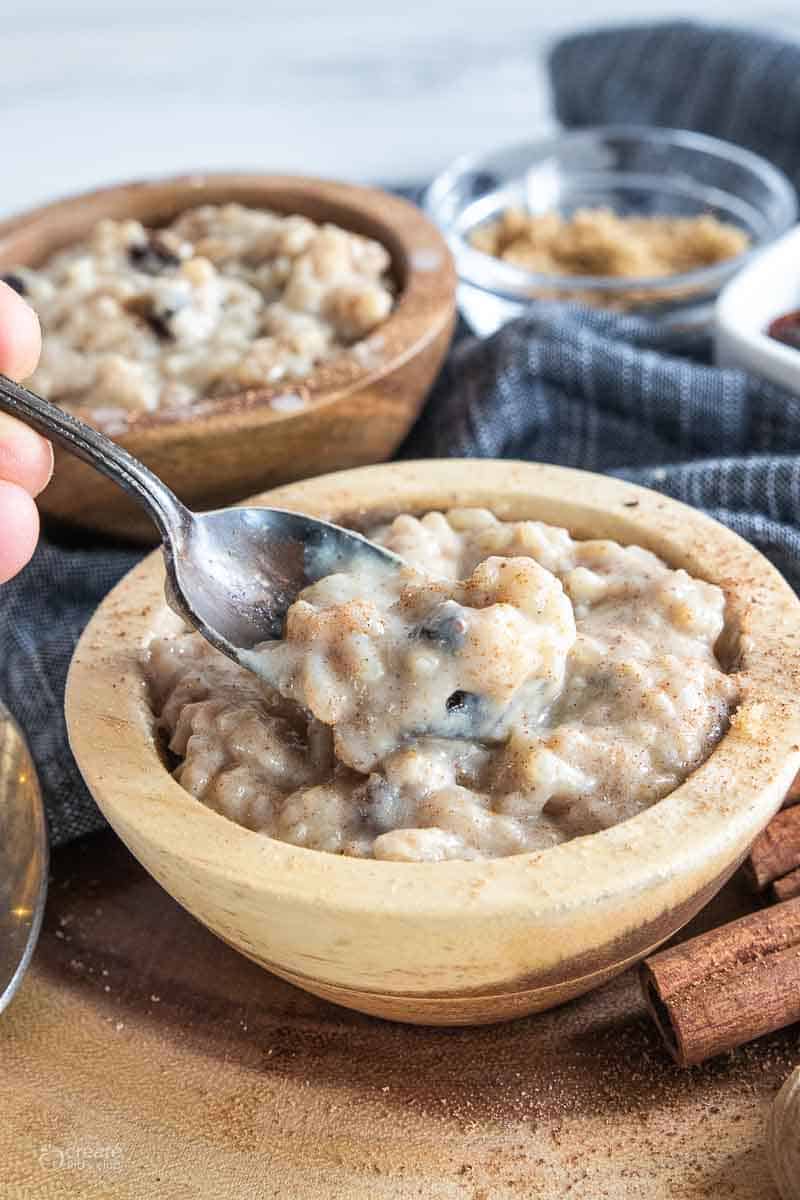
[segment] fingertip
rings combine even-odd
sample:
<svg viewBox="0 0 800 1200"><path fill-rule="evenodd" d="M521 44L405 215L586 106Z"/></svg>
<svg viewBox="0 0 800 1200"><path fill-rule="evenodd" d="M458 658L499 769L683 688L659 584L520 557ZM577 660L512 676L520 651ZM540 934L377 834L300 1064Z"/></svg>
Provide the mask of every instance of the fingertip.
<svg viewBox="0 0 800 1200"><path fill-rule="evenodd" d="M52 445L32 429L4 413L0 413L0 479L20 485L32 496L37 496L48 484L53 474L54 460Z"/></svg>
<svg viewBox="0 0 800 1200"><path fill-rule="evenodd" d="M0 583L5 583L20 571L29 561L36 547L39 533L39 515L34 501L25 489L14 483L0 481Z"/></svg>
<svg viewBox="0 0 800 1200"><path fill-rule="evenodd" d="M16 380L23 380L33 373L38 362L41 349L41 335L38 317L33 309L7 284L0 282L0 371Z"/></svg>

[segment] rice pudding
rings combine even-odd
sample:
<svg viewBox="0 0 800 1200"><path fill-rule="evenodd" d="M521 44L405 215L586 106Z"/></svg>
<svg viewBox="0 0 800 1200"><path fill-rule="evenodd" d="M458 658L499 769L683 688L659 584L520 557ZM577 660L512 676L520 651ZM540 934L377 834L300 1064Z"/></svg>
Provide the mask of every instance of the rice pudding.
<svg viewBox="0 0 800 1200"><path fill-rule="evenodd" d="M134 220L100 220L87 239L56 254L39 269L16 267L2 277L37 310L44 334L41 361L30 382L35 391L68 409L89 408L98 424L124 423L137 412L185 412L203 398L267 387L293 395L292 384L308 379L316 368L358 345L388 316L395 302L389 254L380 243L329 224L230 203L188 209L167 225L153 230Z"/></svg>
<svg viewBox="0 0 800 1200"><path fill-rule="evenodd" d="M463 509L417 517L403 515L369 535L401 556L409 566L397 573L370 562L307 587L288 612L283 640L264 644L257 653L274 687L225 658L194 632L156 639L150 645L145 666L155 710L177 761L176 779L199 800L250 829L302 846L343 854L409 861L498 857L542 848L619 823L645 809L674 789L706 758L726 729L737 690L713 651L725 620L723 591L668 566L647 550L606 540L576 541L564 530L534 521L504 522L488 511Z"/></svg>

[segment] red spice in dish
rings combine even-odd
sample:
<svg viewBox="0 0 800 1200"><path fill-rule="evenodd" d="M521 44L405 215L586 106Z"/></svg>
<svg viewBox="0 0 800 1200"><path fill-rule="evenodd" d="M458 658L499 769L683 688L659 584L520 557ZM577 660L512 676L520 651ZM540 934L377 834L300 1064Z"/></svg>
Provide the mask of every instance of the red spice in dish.
<svg viewBox="0 0 800 1200"><path fill-rule="evenodd" d="M771 322L767 329L768 336L777 341L796 349L800 349L800 309L782 315Z"/></svg>

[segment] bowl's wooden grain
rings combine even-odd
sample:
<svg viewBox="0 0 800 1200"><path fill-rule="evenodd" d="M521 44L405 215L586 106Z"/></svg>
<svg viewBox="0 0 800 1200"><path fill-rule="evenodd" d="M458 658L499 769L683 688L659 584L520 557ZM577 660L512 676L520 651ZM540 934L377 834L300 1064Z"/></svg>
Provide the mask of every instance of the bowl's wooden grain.
<svg viewBox="0 0 800 1200"><path fill-rule="evenodd" d="M800 764L800 602L774 568L754 549L712 520L670 499L617 480L542 465L452 460L365 468L281 489L261 499L329 518L360 523L394 508L395 512L480 504L507 518L535 517L565 525L578 537L603 536L641 544L725 589L729 609L724 655L736 669L742 699L732 728L705 764L671 795L633 819L608 830L541 852L485 862L413 864L356 860L298 848L250 832L199 804L172 779L160 757L139 666L144 647L170 617L164 603L161 555L152 555L125 578L104 602L80 642L68 680L67 715L72 747L92 793L117 832L162 885L219 936L263 966L318 995L370 1013L418 1023L455 1024L490 1022L544 1009L591 989L647 953L690 919L721 886L778 807Z"/></svg>
<svg viewBox="0 0 800 1200"><path fill-rule="evenodd" d="M267 386L212 402L185 419L157 414L136 414L126 432L115 439L154 470L192 508L211 508L233 503L258 490L332 470L386 459L412 425L449 345L455 314L455 277L449 252L439 232L413 204L377 189L307 178L261 174L198 174L163 180L125 184L65 199L11 219L0 226L0 270L16 264L38 265L58 250L84 237L102 217L131 218L157 225L198 204L234 201L330 222L380 241L390 252L399 291L397 304L387 320L375 332L379 347L361 361L349 354L321 367L305 385ZM151 524L125 494L69 454L58 452L55 476L39 503L43 514L68 524L151 542L156 539ZM301 393L308 402L303 410L282 413L270 407L271 398L288 391Z"/></svg>

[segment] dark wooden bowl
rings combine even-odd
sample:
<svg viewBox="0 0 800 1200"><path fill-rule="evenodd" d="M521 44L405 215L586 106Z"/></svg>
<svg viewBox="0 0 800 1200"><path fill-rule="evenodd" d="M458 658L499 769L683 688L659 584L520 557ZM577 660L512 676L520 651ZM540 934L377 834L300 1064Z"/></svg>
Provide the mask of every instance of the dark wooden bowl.
<svg viewBox="0 0 800 1200"><path fill-rule="evenodd" d="M188 506L200 509L225 506L263 489L345 467L388 459L412 425L449 345L455 314L455 276L448 248L438 230L410 202L376 189L301 177L228 173L202 174L115 186L51 203L0 224L0 270L16 264L38 266L53 253L86 236L96 222L105 217L138 219L150 225L168 222L185 209L206 203L236 202L331 222L380 242L390 251L399 297L390 317L379 327L380 349L366 360L348 353L322 366L299 388L282 383L224 397L188 418L148 413L134 415L126 432L115 439L162 477ZM151 524L124 493L68 454L58 452L54 479L39 501L45 518L143 542L156 540ZM307 407L293 412L275 411L269 401L288 390L303 394Z"/></svg>

